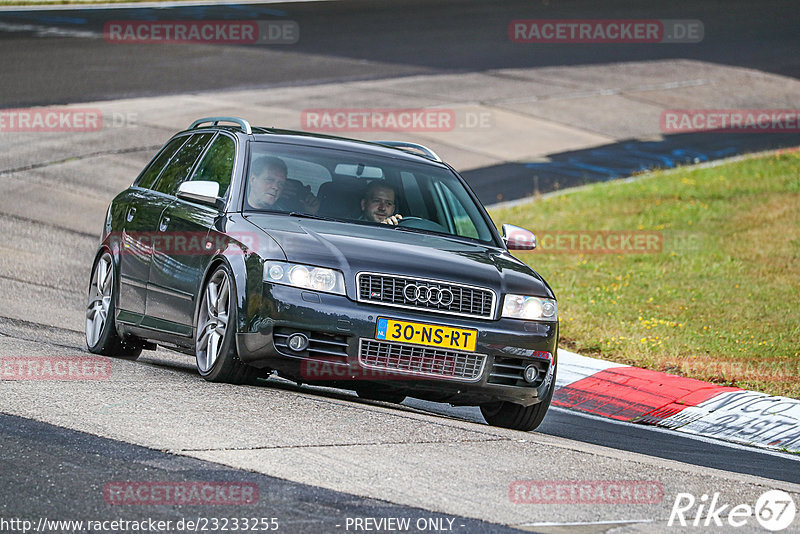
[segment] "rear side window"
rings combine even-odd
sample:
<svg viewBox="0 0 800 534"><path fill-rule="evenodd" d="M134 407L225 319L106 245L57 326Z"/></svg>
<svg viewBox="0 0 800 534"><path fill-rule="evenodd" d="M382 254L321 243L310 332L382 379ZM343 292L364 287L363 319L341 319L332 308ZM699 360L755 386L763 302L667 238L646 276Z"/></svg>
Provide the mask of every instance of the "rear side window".
<svg viewBox="0 0 800 534"><path fill-rule="evenodd" d="M143 188L150 189L153 185L164 167L170 159L189 137L183 136L171 140L151 162L150 164L140 176L135 185Z"/></svg>
<svg viewBox="0 0 800 534"><path fill-rule="evenodd" d="M174 195L177 191L178 186L182 181L186 180L195 162L213 135L212 133L205 133L192 136L181 148L164 169L153 190L170 195Z"/></svg>
<svg viewBox="0 0 800 534"><path fill-rule="evenodd" d="M192 178L192 181L211 181L219 183L219 196L223 198L226 194L230 184L234 166L235 158L235 141L228 136L220 134L214 141L199 165Z"/></svg>

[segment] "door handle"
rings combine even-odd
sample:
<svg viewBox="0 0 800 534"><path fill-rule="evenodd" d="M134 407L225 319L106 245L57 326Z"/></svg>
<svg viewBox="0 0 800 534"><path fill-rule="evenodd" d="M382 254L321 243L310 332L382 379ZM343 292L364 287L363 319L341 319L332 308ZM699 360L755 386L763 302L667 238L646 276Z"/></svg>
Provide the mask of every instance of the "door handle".
<svg viewBox="0 0 800 534"><path fill-rule="evenodd" d="M127 213L126 218L127 222L131 222L134 218L136 212L136 208L134 207L130 207Z"/></svg>
<svg viewBox="0 0 800 534"><path fill-rule="evenodd" d="M161 232L166 231L170 221L170 217L163 217L161 220L159 228Z"/></svg>

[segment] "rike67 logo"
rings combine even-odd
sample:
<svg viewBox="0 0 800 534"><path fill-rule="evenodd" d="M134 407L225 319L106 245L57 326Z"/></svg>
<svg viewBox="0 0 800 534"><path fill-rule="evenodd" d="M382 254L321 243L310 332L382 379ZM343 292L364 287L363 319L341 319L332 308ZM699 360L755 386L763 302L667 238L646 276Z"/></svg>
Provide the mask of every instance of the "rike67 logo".
<svg viewBox="0 0 800 534"><path fill-rule="evenodd" d="M706 493L697 498L689 493L677 493L668 522L668 526L695 527L713 527L736 528L748 525L753 515L762 528L775 532L786 529L793 523L796 513L796 504L791 495L781 490L769 490L761 495L753 506L747 503L734 505L721 500L719 491L710 496Z"/></svg>

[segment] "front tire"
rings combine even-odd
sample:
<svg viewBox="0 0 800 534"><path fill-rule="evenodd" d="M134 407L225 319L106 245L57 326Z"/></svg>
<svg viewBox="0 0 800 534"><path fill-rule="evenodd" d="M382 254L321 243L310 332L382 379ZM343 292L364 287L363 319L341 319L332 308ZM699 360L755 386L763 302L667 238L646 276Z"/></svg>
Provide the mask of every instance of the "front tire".
<svg viewBox="0 0 800 534"><path fill-rule="evenodd" d="M479 406L482 414L487 423L494 426L523 431L532 431L540 426L550 406L555 389L555 371L551 379L552 383L547 397L537 404L529 406L524 406L505 401L501 401Z"/></svg>
<svg viewBox="0 0 800 534"><path fill-rule="evenodd" d="M390 403L395 404L401 404L406 398L405 394L388 390L380 390L373 388L360 388L356 390L356 392L359 398L370 400Z"/></svg>
<svg viewBox="0 0 800 534"><path fill-rule="evenodd" d="M198 372L206 380L212 382L224 382L238 384L254 382L258 375L258 370L241 362L236 353L234 340L236 327L236 310L235 287L230 269L225 265L221 265L213 273L204 286L197 321L195 337L195 353Z"/></svg>
<svg viewBox="0 0 800 534"><path fill-rule="evenodd" d="M88 299L86 314L85 337L88 350L92 353L134 360L142 353L142 345L136 341L123 339L117 332L115 322L115 293L116 289L113 260L110 252L104 252L96 261L93 268L88 291Z"/></svg>

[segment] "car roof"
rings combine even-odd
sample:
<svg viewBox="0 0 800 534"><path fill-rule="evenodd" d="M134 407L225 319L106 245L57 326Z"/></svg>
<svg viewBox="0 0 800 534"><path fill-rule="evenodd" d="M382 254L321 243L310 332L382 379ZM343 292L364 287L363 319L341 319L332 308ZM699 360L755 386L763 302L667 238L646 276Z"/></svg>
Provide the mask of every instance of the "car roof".
<svg viewBox="0 0 800 534"><path fill-rule="evenodd" d="M253 128L253 134L256 140L261 141L280 142L327 148L335 148L386 156L417 162L423 161L443 167L443 163L421 153L412 153L403 148L384 145L379 141L371 142L323 134L271 128Z"/></svg>
<svg viewBox="0 0 800 534"><path fill-rule="evenodd" d="M197 119L185 132L192 132L224 130L245 137L252 137L256 141L263 141L340 149L385 156L411 161L422 162L439 166L448 167L432 150L420 144L398 141L366 141L324 134L285 129L251 126L246 120L233 117L210 117L203 119ZM235 122L238 126L221 125L220 122Z"/></svg>

